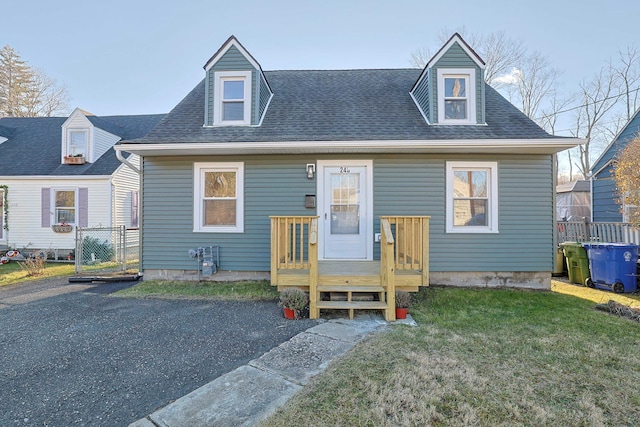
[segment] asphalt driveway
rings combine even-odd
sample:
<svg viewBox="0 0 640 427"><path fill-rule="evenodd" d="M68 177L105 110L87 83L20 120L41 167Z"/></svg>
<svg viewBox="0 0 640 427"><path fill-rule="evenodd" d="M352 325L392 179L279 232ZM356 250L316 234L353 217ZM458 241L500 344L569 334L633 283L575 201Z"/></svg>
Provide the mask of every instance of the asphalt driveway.
<svg viewBox="0 0 640 427"><path fill-rule="evenodd" d="M31 283L0 289L0 426L125 426L222 375L250 361L316 323L310 320L285 321L275 302L225 302L206 300L133 299L114 297L109 294L134 283L86 284L58 283Z"/></svg>

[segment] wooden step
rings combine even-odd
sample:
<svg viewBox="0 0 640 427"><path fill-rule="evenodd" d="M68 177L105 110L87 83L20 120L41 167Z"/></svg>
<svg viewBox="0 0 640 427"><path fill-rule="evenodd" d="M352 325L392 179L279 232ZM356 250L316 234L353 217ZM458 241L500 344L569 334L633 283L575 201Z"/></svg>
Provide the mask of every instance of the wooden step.
<svg viewBox="0 0 640 427"><path fill-rule="evenodd" d="M388 305L384 302L378 301L317 301L317 308L324 309L386 309Z"/></svg>
<svg viewBox="0 0 640 427"><path fill-rule="evenodd" d="M349 285L330 285L317 285L317 292L365 292L372 293L383 292L386 290L381 286L371 286Z"/></svg>

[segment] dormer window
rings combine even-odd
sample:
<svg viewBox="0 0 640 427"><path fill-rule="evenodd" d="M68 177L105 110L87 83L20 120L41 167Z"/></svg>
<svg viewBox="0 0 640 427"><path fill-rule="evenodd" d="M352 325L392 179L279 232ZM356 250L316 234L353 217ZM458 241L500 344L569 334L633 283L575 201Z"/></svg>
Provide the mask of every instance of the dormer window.
<svg viewBox="0 0 640 427"><path fill-rule="evenodd" d="M251 125L251 71L237 72L226 72L215 72L215 76L214 125Z"/></svg>
<svg viewBox="0 0 640 427"><path fill-rule="evenodd" d="M472 124L476 123L475 81L475 69L438 69L438 122L442 124Z"/></svg>
<svg viewBox="0 0 640 427"><path fill-rule="evenodd" d="M74 157L82 155L82 156L86 156L87 147L88 133L86 130L73 130L69 132L69 149L67 154Z"/></svg>

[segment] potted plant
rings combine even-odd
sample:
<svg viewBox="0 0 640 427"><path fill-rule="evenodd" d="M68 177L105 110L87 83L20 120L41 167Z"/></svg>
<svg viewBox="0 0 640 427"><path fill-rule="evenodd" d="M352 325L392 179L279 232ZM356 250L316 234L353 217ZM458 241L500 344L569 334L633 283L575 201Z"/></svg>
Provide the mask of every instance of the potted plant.
<svg viewBox="0 0 640 427"><path fill-rule="evenodd" d="M63 221L59 224L52 225L52 230L57 233L68 233L72 231L73 230L73 226L68 224L64 221Z"/></svg>
<svg viewBox="0 0 640 427"><path fill-rule="evenodd" d="M307 306L308 300L307 294L299 288L293 287L284 289L280 294L280 300L279 305L283 306L285 319L298 319L301 311Z"/></svg>
<svg viewBox="0 0 640 427"><path fill-rule="evenodd" d="M408 311L408 309L411 305L413 301L412 295L408 292L400 290L395 291L396 319L406 319Z"/></svg>
<svg viewBox="0 0 640 427"><path fill-rule="evenodd" d="M83 164L85 163L85 159L83 155L84 154L78 154L74 155L69 155L64 157L65 161L65 164Z"/></svg>

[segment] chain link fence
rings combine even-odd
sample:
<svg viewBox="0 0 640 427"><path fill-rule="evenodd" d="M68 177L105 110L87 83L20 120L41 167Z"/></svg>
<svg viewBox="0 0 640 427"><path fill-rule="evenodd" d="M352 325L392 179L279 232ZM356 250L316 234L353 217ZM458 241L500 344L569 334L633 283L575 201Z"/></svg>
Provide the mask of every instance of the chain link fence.
<svg viewBox="0 0 640 427"><path fill-rule="evenodd" d="M92 274L96 273L107 274L131 272L136 274L139 270L140 229L128 229L124 226L117 227L84 228L76 227L75 270L75 274Z"/></svg>

